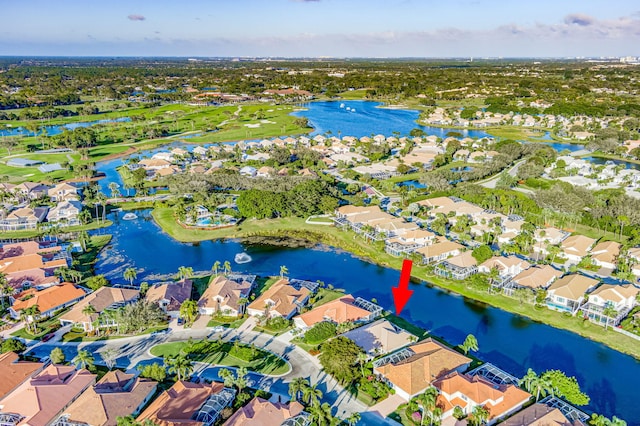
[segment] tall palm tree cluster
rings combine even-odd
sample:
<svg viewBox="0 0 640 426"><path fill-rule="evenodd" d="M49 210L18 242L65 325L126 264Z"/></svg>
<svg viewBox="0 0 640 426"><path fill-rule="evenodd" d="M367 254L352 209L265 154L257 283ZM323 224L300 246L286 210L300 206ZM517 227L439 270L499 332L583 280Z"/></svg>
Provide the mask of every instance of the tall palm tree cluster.
<svg viewBox="0 0 640 426"><path fill-rule="evenodd" d="M231 269L232 270L230 261L223 261L225 262L221 264L221 262L217 260L216 260L211 268L215 275L217 275L218 274L220 270L220 266L222 265L224 273L225 274L227 275L231 273Z"/></svg>
<svg viewBox="0 0 640 426"><path fill-rule="evenodd" d="M330 404L321 402L323 395L322 391L317 389L316 385L311 385L308 379L300 377L296 377L289 384L289 391L292 401L302 401L307 407L306 411L309 412L312 423L321 426L331 426L339 424L341 420L333 415ZM355 425L360 419L360 413L354 413L345 421L349 425Z"/></svg>

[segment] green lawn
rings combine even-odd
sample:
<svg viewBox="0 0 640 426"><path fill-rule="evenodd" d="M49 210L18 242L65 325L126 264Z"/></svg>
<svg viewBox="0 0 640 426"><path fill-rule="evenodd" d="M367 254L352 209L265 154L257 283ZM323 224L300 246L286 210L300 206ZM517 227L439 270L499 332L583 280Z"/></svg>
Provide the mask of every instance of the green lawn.
<svg viewBox="0 0 640 426"><path fill-rule="evenodd" d="M216 365L234 367L245 367L249 370L265 374L269 374L278 375L286 373L290 368L289 364L281 358L269 352L258 349L260 355L254 360L248 362L230 355L229 352L234 345L230 343L224 343L220 351L208 354L193 354L189 357L195 361ZM180 354L182 349L188 342L173 342L158 345L151 348L151 354L158 357L173 356Z"/></svg>
<svg viewBox="0 0 640 426"><path fill-rule="evenodd" d="M110 241L112 237L111 235L103 235L99 236L92 236L85 252L79 253L73 255L74 259L79 264L74 268L83 273L83 280L87 279L93 275L93 269L99 253Z"/></svg>
<svg viewBox="0 0 640 426"><path fill-rule="evenodd" d="M211 327L222 326L229 328L237 328L241 326L245 322L247 318L245 317L234 317L216 316L212 316L211 320L208 322L207 327Z"/></svg>
<svg viewBox="0 0 640 426"><path fill-rule="evenodd" d="M331 290L324 288L320 288L317 293L313 298L313 302L310 307L312 309L324 304L330 302L339 298L345 295L345 291L341 289L335 290L337 289Z"/></svg>
<svg viewBox="0 0 640 426"><path fill-rule="evenodd" d="M383 316L384 319L416 336L420 340L428 337L428 332L425 330L413 324L408 321L389 312L386 312Z"/></svg>
<svg viewBox="0 0 640 426"><path fill-rule="evenodd" d="M60 328L61 324L60 325L59 318L70 309L65 309L58 312L55 316L48 318L44 319L38 322L37 329L37 333L34 335L27 331L26 326L10 334L12 336L26 339L35 340L39 340L45 335L55 331Z"/></svg>
<svg viewBox="0 0 640 426"><path fill-rule="evenodd" d="M114 223L110 220L102 221L97 221L95 220L90 223L86 225L81 225L65 227L60 229L65 232L74 232L87 231L101 228L110 226ZM37 229L30 229L32 230L11 231L3 232L2 235L3 238L14 238L18 239L25 238L31 238L46 234L46 231Z"/></svg>
<svg viewBox="0 0 640 426"><path fill-rule="evenodd" d="M144 331L140 333L128 335L114 335L92 336L88 336L86 333L77 331L71 331L67 333L62 336L62 342L100 341L105 340L111 340L129 337L140 336L146 335L152 333L156 331L166 330L169 326L165 324L160 326L151 327Z"/></svg>

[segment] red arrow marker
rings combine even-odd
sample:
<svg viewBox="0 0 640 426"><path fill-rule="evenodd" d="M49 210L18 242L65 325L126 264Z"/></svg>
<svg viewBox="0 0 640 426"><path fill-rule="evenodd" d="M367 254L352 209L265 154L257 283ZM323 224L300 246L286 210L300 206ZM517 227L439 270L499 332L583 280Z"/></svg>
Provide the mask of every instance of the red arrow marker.
<svg viewBox="0 0 640 426"><path fill-rule="evenodd" d="M404 259L400 279L398 287L392 287L392 291L396 310L396 315L399 315L402 310L410 298L414 291L408 288L412 265L412 260Z"/></svg>

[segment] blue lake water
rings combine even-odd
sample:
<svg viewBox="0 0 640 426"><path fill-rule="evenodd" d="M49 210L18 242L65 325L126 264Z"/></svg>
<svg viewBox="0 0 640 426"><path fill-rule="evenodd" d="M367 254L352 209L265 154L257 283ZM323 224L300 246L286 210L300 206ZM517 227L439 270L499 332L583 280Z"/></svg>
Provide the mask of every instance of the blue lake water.
<svg viewBox="0 0 640 426"><path fill-rule="evenodd" d="M637 380L640 376L640 361L567 331L557 329L461 297L424 284L415 284L413 296L401 316L454 344L461 343L469 332L478 338L480 349L477 355L482 359L493 363L517 376L523 376L529 366L538 372L550 369L559 369L577 377L582 387L591 397L590 409L611 416L616 415L625 419L632 425L640 425L640 406L637 402ZM390 288L398 283L399 271L373 265L345 252L324 246L307 249L278 248L269 246L243 245L234 241L209 241L188 244L178 243L160 230L147 211L139 211L137 220L122 221L123 211L109 217L116 222L112 227L94 232L113 234L111 245L100 254L96 267L96 273L107 275L113 282L123 282L122 275L125 268L133 266L139 269L137 282L167 279L176 273L180 266L191 266L197 271L210 270L215 261L231 261L234 270L263 275L277 275L281 265L286 265L292 277L323 281L367 299L376 298L379 304L388 309L393 307ZM234 255L244 250L253 258L252 262L241 265L234 264Z"/></svg>
<svg viewBox="0 0 640 426"><path fill-rule="evenodd" d="M585 160L591 162L595 164L603 165L607 163L607 162L611 162L617 165L624 165L626 169L633 169L640 170L640 164L632 163L627 161L615 159L606 159L606 158L587 156L589 157L581 157Z"/></svg>
<svg viewBox="0 0 640 426"><path fill-rule="evenodd" d="M132 120L128 117L120 117L122 118L97 120L89 122L79 122L60 125L42 126L46 131L48 136L52 136L60 134L65 130L72 130L83 127L88 127L100 124L105 124L119 122L128 122ZM35 134L23 127L11 128L5 127L4 129L0 129L0 136L32 136ZM44 132L40 129L39 135Z"/></svg>
<svg viewBox="0 0 640 426"><path fill-rule="evenodd" d="M403 181L398 183L397 186L404 186L417 189L422 189L427 188L427 185L423 184L416 180L406 180L408 181Z"/></svg>
<svg viewBox="0 0 640 426"><path fill-rule="evenodd" d="M391 137L395 132L399 132L401 136L408 136L411 130L419 127L429 135L433 135L443 138L447 137L447 133L454 132L473 138L492 137L485 132L477 130L467 130L447 129L418 125L416 121L420 112L416 110L377 108L383 104L379 102L365 101L328 101L326 102L313 102L302 105L308 110L295 112L291 114L300 117L306 117L314 128L312 135L323 134L330 132L334 136L349 136L360 137L380 134Z"/></svg>

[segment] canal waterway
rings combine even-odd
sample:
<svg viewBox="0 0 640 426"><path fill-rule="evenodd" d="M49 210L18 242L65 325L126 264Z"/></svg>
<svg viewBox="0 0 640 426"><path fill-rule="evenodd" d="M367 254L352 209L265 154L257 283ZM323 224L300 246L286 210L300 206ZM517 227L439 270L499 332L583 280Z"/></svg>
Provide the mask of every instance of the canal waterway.
<svg viewBox="0 0 640 426"><path fill-rule="evenodd" d="M576 377L591 399L588 409L610 416L616 415L625 419L632 425L640 425L640 406L637 402L637 380L640 376L640 361L567 331L556 329L504 311L484 305L421 283L413 285L414 294L401 316L454 344L460 344L468 333L474 334L479 342L480 349L477 355L519 377L530 367L539 372L551 369L558 369ZM216 260L232 262L233 270L262 275L278 275L281 265L286 265L292 277L313 280L320 280L358 296L369 299L374 298L386 309L393 309L390 287L397 285L400 272L372 264L343 251L320 245L313 248L287 248L257 245L244 245L236 241L206 241L198 243L179 243L164 233L153 220L148 210L138 212L138 219L127 221L122 220L123 211L110 215L115 225L95 232L112 234L113 238L109 246L100 254L96 267L96 273L104 274L114 282L124 282L122 275L127 266L139 268L136 283L169 279L176 274L180 266L191 266L196 271L209 271ZM252 262L241 265L234 264L234 256L244 250L252 257Z"/></svg>

